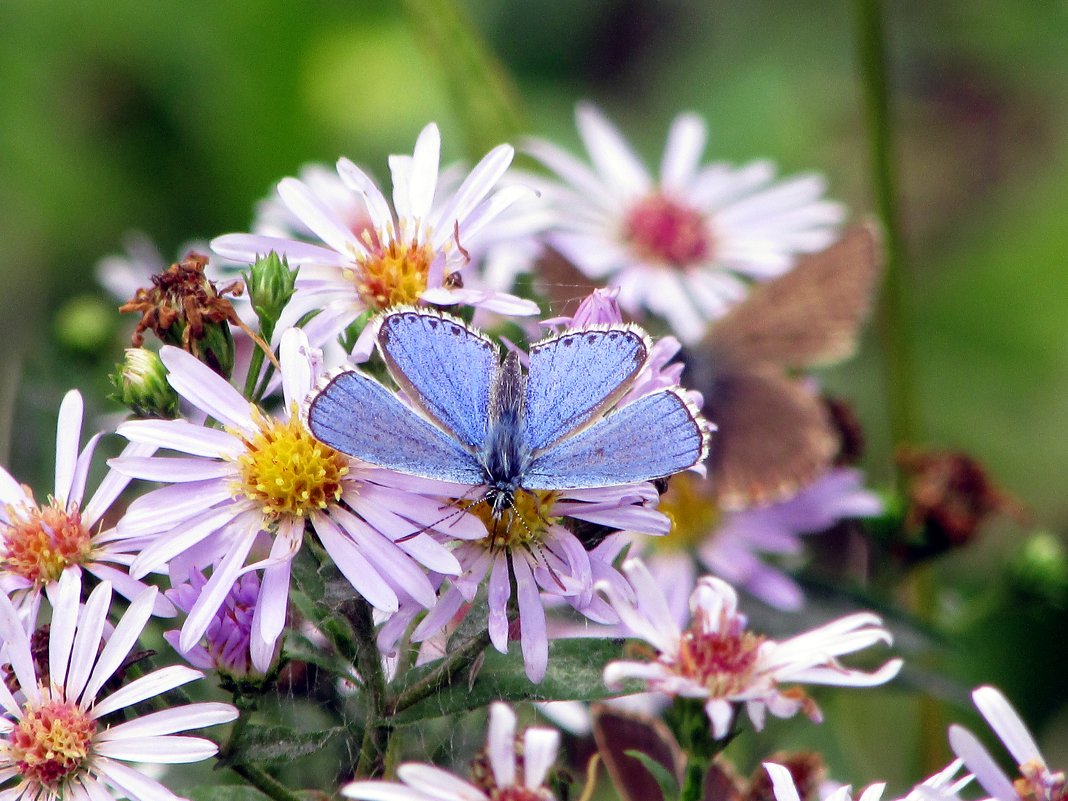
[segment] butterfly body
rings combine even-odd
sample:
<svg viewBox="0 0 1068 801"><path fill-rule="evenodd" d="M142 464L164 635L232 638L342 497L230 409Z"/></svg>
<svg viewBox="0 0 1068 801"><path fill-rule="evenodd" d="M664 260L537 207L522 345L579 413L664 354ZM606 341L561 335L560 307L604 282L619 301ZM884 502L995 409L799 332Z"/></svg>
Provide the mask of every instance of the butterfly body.
<svg viewBox="0 0 1068 801"><path fill-rule="evenodd" d="M616 486L663 477L697 464L707 453L708 426L678 388L659 390L620 405L619 401L632 387L648 356L648 339L640 329L624 326L582 329L547 338L531 346L526 373L514 352L501 362L496 344L458 319L429 310L411 308L384 314L377 341L390 374L413 405L409 406L362 371L350 370L334 375L308 403L307 418L312 433L329 446L369 463L418 476L483 487L481 499L490 504L495 518L512 506L515 493Z"/></svg>

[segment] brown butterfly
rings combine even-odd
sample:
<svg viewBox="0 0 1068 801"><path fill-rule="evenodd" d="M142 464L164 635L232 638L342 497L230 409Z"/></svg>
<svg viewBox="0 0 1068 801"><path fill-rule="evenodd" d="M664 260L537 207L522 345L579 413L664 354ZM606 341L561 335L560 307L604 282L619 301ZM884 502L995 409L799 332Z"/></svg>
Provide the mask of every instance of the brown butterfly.
<svg viewBox="0 0 1068 801"><path fill-rule="evenodd" d="M719 427L708 464L719 507L734 510L785 499L828 469L838 449L838 435L824 402L790 372L835 363L853 354L862 323L866 320L882 263L877 234L872 225L860 225L846 231L838 241L824 251L804 257L790 272L755 288L747 298L714 324L704 341L694 352L687 383L705 394L704 415Z"/></svg>

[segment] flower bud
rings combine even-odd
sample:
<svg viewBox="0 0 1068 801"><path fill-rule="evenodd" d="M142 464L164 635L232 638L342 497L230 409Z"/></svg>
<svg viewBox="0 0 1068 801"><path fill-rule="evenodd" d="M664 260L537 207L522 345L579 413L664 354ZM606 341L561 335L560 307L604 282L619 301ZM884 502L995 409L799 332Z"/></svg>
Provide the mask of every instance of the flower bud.
<svg viewBox="0 0 1068 801"><path fill-rule="evenodd" d="M1020 552L1016 554L1009 565L1009 575L1016 588L1030 595L1040 597L1053 606L1063 606L1068 597L1068 555L1062 542L1053 533L1042 531L1029 538Z"/></svg>
<svg viewBox="0 0 1068 801"><path fill-rule="evenodd" d="M167 381L167 371L157 354L144 348L128 348L125 352L125 362L116 366L115 372L109 377L115 391L109 397L129 408L136 417L174 419L179 416L179 403L177 394Z"/></svg>
<svg viewBox="0 0 1068 801"><path fill-rule="evenodd" d="M259 320L261 334L267 341L271 340L275 327L283 309L288 303L294 292L297 270L290 269L286 259L273 252L256 261L247 274L243 274L252 304Z"/></svg>

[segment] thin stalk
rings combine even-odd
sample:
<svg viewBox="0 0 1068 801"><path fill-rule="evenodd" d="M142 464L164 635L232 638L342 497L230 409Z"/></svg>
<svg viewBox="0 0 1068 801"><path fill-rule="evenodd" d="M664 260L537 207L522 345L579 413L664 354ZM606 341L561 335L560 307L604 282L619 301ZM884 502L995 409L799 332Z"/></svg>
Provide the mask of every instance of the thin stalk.
<svg viewBox="0 0 1068 801"><path fill-rule="evenodd" d="M231 764L230 768L250 784L275 801L303 801L301 797L284 785L261 768L246 764Z"/></svg>
<svg viewBox="0 0 1068 801"><path fill-rule="evenodd" d="M248 400L253 401L256 382L263 364L264 358L264 353L260 348L256 347L253 351L250 364L246 378L243 395Z"/></svg>
<svg viewBox="0 0 1068 801"><path fill-rule="evenodd" d="M877 327L883 350L891 443L895 446L918 439L918 423L915 408L915 395L908 313L907 261L901 233L887 72L887 61L881 0L856 0L858 21L857 36L858 53L862 76L863 98L868 126L872 179L877 211L884 233L885 272L877 316Z"/></svg>
<svg viewBox="0 0 1068 801"><path fill-rule="evenodd" d="M399 693L388 698L385 704L385 712L389 717L398 714L437 692L442 688L450 685L461 672L467 669L488 646L490 641L488 631L484 631L467 640L458 648L443 659L435 669L418 681L407 687Z"/></svg>
<svg viewBox="0 0 1068 801"><path fill-rule="evenodd" d="M343 605L341 611L352 627L358 646L356 666L361 679L367 705L367 718L356 770L357 775L363 777L375 777L383 775L392 727L384 714L386 702L386 683L374 630L371 606L362 598L347 602Z"/></svg>

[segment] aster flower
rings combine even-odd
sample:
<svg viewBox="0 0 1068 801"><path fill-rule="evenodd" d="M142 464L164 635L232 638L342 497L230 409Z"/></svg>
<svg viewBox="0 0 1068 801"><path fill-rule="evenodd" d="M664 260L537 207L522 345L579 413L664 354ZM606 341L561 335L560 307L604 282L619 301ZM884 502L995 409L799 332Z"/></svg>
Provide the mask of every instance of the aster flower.
<svg viewBox="0 0 1068 801"><path fill-rule="evenodd" d="M364 311L415 303L442 305L465 304L504 314L535 314L537 305L511 295L464 286L464 272L470 253L500 214L530 191L516 185L494 189L513 159L513 148L504 144L487 153L450 197L438 199L440 136L436 125L430 124L420 133L412 156L394 156L389 159L393 182L393 208L371 178L348 159L340 159L336 168L343 184L365 202L371 225L357 235L338 213L336 203L295 178L283 179L277 190L285 206L324 242L324 246L281 237L239 234L221 236L211 243L216 253L248 263L272 250L286 257L291 266L300 266L296 293L279 323L279 330L294 324L311 311L320 313L305 327L312 344L319 345L341 332Z"/></svg>
<svg viewBox="0 0 1068 801"><path fill-rule="evenodd" d="M508 609L514 581L518 611L519 637L527 675L534 682L540 682L547 672L548 642L543 594L569 604L596 622L615 623L615 612L592 593L594 581L622 580L610 563L591 555L577 536L564 523L565 519L658 536L668 532L668 520L655 509L658 494L651 483L616 487L516 493L511 510L496 520L488 503L478 503L468 510L484 522L487 536L457 543L452 551L463 570L441 594L440 599L415 630L412 639L417 643L435 635L450 623L466 604L473 601L481 583L488 577L488 628L493 646L506 654L510 632Z"/></svg>
<svg viewBox="0 0 1068 801"><path fill-rule="evenodd" d="M959 801L959 791L973 779L972 775L956 778L963 763L958 759L938 773L933 775L897 801ZM801 797L790 770L785 766L765 761L764 766L771 780L776 801L801 801ZM887 784L881 782L870 785L857 797L857 801L880 801ZM825 798L824 801L852 801L851 786L841 786Z"/></svg>
<svg viewBox="0 0 1068 801"><path fill-rule="evenodd" d="M657 179L652 176L618 131L597 109L583 103L576 110L577 127L593 164L591 168L547 141L532 140L526 149L562 182L536 185L558 212L557 228L548 235L548 242L591 279L606 280L620 288L619 304L632 315L644 309L666 320L683 342L692 343L702 336L709 321L716 319L746 294L747 281L764 281L790 269L797 254L819 251L835 241L835 227L844 217L841 205L823 199L825 181L816 175L803 175L776 184L774 166L764 161L736 167L722 163L698 166L707 136L705 123L694 114L680 114L671 126Z"/></svg>
<svg viewBox="0 0 1068 801"><path fill-rule="evenodd" d="M282 339L280 354L284 409L278 417L268 416L203 364L175 347L160 351L172 385L186 400L226 426L226 430L194 425L184 420L127 422L118 431L132 441L180 451L184 457L116 458L112 466L127 475L171 484L135 500L117 528L116 537L141 542L142 550L130 569L135 576L168 564L173 583L186 581L194 567L213 565L212 574L190 610L179 639L179 650L189 652L205 635L238 577L253 570L263 570L253 623L251 655L256 670L267 671L285 623L292 559L301 547L307 522L355 591L380 611L396 611L400 592L429 607L436 601L435 589L420 565L442 573L457 574L461 568L453 555L426 532L437 524L451 536L484 536L482 523L465 515L443 518L437 496L451 487L356 463L314 439L301 419L298 408L314 384L320 366L300 329L291 329Z"/></svg>
<svg viewBox="0 0 1068 801"><path fill-rule="evenodd" d="M203 639L188 649L182 650L180 630L168 631L163 636L188 663L202 670L216 670L235 678L243 678L262 672L251 664L251 649L253 626L256 616L256 607L260 592L260 582L256 572L248 572L237 579L207 627ZM166 594L178 609L188 615L208 582L202 570L192 570L189 575L189 580L168 590Z"/></svg>
<svg viewBox="0 0 1068 801"><path fill-rule="evenodd" d="M727 736L735 713L734 704L743 703L756 730L762 729L767 712L785 719L803 710L816 723L822 719L817 705L798 688L781 688L787 682L849 686L876 686L894 678L903 661L893 658L872 674L848 668L836 659L879 642L890 643L892 638L877 616L866 612L850 615L779 643L746 630L746 618L737 612L737 595L730 585L712 576L702 577L690 598L692 620L687 630L680 629L651 573L639 559L629 559L622 565L635 600L625 597L616 586L606 582L597 585L630 631L656 648L658 655L652 662L613 662L605 667L604 680L611 689L628 679L645 680L648 689L676 696L703 699L714 738Z"/></svg>
<svg viewBox="0 0 1068 801"><path fill-rule="evenodd" d="M489 725L484 757L475 763L473 781L469 782L431 765L412 763L402 764L397 770L398 782L374 781L357 781L344 786L341 791L345 797L367 801L506 801L553 801L557 796L545 785L549 770L555 760L559 742L559 733L549 728L528 727L522 736L521 749L517 749L516 716L508 706L499 702L491 705L489 712Z"/></svg>
<svg viewBox="0 0 1068 801"><path fill-rule="evenodd" d="M794 556L802 551L802 536L825 531L841 519L875 516L882 511L882 503L876 495L863 487L863 474L857 469L836 467L786 500L734 512L719 510L710 484L690 474L675 477L661 499L660 507L673 521L671 535L652 543L653 549L647 556L652 571L669 574L678 567L678 562L691 560L690 549L695 548L698 561L709 571L776 608L791 611L799 609L804 603L803 591L791 577L765 560L765 555Z"/></svg>
<svg viewBox="0 0 1068 801"><path fill-rule="evenodd" d="M188 763L214 756L218 747L209 740L175 733L233 721L238 711L227 703L197 703L163 710L110 725L104 722L117 711L132 715L134 705L202 677L201 672L182 666L167 667L145 675L112 692L107 691L151 615L158 590L151 588L134 600L106 641L102 640L112 595L110 582L99 583L79 610L80 580L72 571L60 579L48 640L46 673L36 668L29 641L8 598L0 596L0 630L16 686L0 683L0 701L6 716L0 719L0 775L5 799L42 800L128 798L134 801L174 801L174 794L127 763Z"/></svg>
<svg viewBox="0 0 1068 801"><path fill-rule="evenodd" d="M990 686L983 686L973 692L972 697L984 718L1006 747L1019 767L1020 776L1014 780L1010 780L974 735L958 725L950 726L949 741L953 751L966 765L986 791L998 801L1064 801L1068 796L1068 785L1063 771L1053 771L1047 764L1030 732L1013 707L1001 692Z"/></svg>
<svg viewBox="0 0 1068 801"><path fill-rule="evenodd" d="M102 434L95 434L79 452L83 415L83 402L80 394L73 390L66 394L59 410L57 428L54 490L45 503L39 503L30 488L20 484L4 469L0 467L0 588L16 605L28 626L34 625L42 592L51 592L64 572L71 571L78 575L83 569L103 580L109 580L122 595L136 599L147 586L129 577L125 568L134 558L128 546L113 540L113 530L99 525L114 503L129 483L131 478L110 470L86 503L86 485L95 449ZM142 444L130 444L123 453L129 457L150 455L155 448ZM154 608L158 615L174 615L173 607L161 597Z"/></svg>

